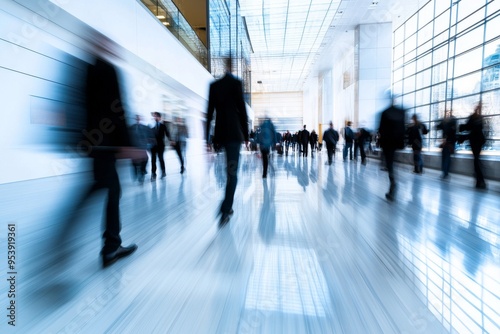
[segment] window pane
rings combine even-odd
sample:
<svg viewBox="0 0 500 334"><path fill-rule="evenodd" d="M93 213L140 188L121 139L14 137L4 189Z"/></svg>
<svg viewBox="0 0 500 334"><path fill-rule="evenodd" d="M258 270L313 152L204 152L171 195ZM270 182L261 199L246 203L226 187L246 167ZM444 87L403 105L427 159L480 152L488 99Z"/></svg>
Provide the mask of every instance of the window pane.
<svg viewBox="0 0 500 334"><path fill-rule="evenodd" d="M486 41L489 41L490 39L498 37L500 29L500 15L497 15L496 17L486 22Z"/></svg>
<svg viewBox="0 0 500 334"><path fill-rule="evenodd" d="M482 114L485 115L496 115L500 114L500 110L499 110L498 106L500 106L500 90L494 90L496 91L489 92L482 95ZM496 133L500 136L500 131Z"/></svg>
<svg viewBox="0 0 500 334"><path fill-rule="evenodd" d="M414 93L407 94L403 96L403 104L405 108L412 108L415 104L415 93L413 92Z"/></svg>
<svg viewBox="0 0 500 334"><path fill-rule="evenodd" d="M459 33L465 30L470 28L470 27L484 19L485 15L485 10L484 8L480 10L479 10L473 14L468 17L463 19L458 19L460 20L457 26L457 32ZM472 11L466 14L469 15L469 13L472 13ZM462 2L460 2L461 6Z"/></svg>
<svg viewBox="0 0 500 334"><path fill-rule="evenodd" d="M497 88L500 88L500 45L496 44L500 42L500 40L493 43L488 43L485 47L485 58L483 62L484 69L483 70L483 79L482 83L483 85L482 90L489 90Z"/></svg>
<svg viewBox="0 0 500 334"><path fill-rule="evenodd" d="M408 38L412 35L416 33L417 29L417 15L414 15L406 22L405 27L405 37Z"/></svg>
<svg viewBox="0 0 500 334"><path fill-rule="evenodd" d="M474 96L470 97L455 99L453 101L453 115L458 118L463 118L467 117L473 112L474 108L477 104L479 101L479 95Z"/></svg>
<svg viewBox="0 0 500 334"><path fill-rule="evenodd" d="M473 50L455 58L454 76L457 77L480 69L482 65L482 48L477 48Z"/></svg>
<svg viewBox="0 0 500 334"><path fill-rule="evenodd" d="M461 0L458 4L458 21L460 21L470 14L477 10L485 5L485 0ZM482 12L483 18L484 16L484 9L478 12Z"/></svg>
<svg viewBox="0 0 500 334"><path fill-rule="evenodd" d="M418 72L416 79L416 87L417 89L430 86L431 84L431 69L429 68L419 73Z"/></svg>
<svg viewBox="0 0 500 334"><path fill-rule="evenodd" d="M435 102L444 101L445 97L446 87L446 83L442 83L432 87L432 97L431 95L432 100L430 101Z"/></svg>
<svg viewBox="0 0 500 334"><path fill-rule="evenodd" d="M430 108L429 104L425 106L422 106L415 108L415 111L417 115L419 120L423 122L428 121L430 116L429 112Z"/></svg>
<svg viewBox="0 0 500 334"><path fill-rule="evenodd" d="M436 64L446 60L447 58L448 60L448 45L446 44L441 47L433 51L433 63Z"/></svg>
<svg viewBox="0 0 500 334"><path fill-rule="evenodd" d="M399 44L403 42L404 40L404 25L400 26L402 27L397 28L397 29L394 33L394 45L399 46Z"/></svg>
<svg viewBox="0 0 500 334"><path fill-rule="evenodd" d="M433 83L439 83L445 81L447 78L447 63L446 61L434 66L433 65L432 75Z"/></svg>
<svg viewBox="0 0 500 334"><path fill-rule="evenodd" d="M403 57L403 51L404 43L402 43L394 48L394 59L397 60Z"/></svg>
<svg viewBox="0 0 500 334"><path fill-rule="evenodd" d="M412 62L406 65L405 64L404 71L404 77L407 78L410 76L414 75L416 71L416 62Z"/></svg>
<svg viewBox="0 0 500 334"><path fill-rule="evenodd" d="M481 86L481 71L478 71L471 74L455 79L453 85L453 93L455 97L461 97L459 96L469 95L473 93L479 93Z"/></svg>
<svg viewBox="0 0 500 334"><path fill-rule="evenodd" d="M430 53L428 53L424 56L420 57L417 61L417 71L420 71L431 67L432 63L432 54Z"/></svg>
<svg viewBox="0 0 500 334"><path fill-rule="evenodd" d="M419 31L417 35L418 37L418 42L419 50L423 44L428 42L432 41L433 33L432 35L433 29L433 25L431 24L429 24ZM433 45L429 45L427 49L428 49Z"/></svg>
<svg viewBox="0 0 500 334"><path fill-rule="evenodd" d="M411 76L403 81L403 93L407 93L412 92L415 90L415 76Z"/></svg>
<svg viewBox="0 0 500 334"><path fill-rule="evenodd" d="M416 35L412 35L406 40L404 44L405 44L405 54L407 54L416 49Z"/></svg>
<svg viewBox="0 0 500 334"><path fill-rule="evenodd" d="M403 68L400 68L396 70L393 72L394 80L393 78L394 82L395 82L399 81L403 79Z"/></svg>
<svg viewBox="0 0 500 334"><path fill-rule="evenodd" d="M490 0L487 6L487 15L490 15L498 10L500 10L500 2L498 1L496 1Z"/></svg>
<svg viewBox="0 0 500 334"><path fill-rule="evenodd" d="M459 54L483 43L484 30L484 26L482 25L477 28L473 30L458 38L456 43L456 47L455 54Z"/></svg>
<svg viewBox="0 0 500 334"><path fill-rule="evenodd" d="M438 15L442 13L445 9L449 9L451 5L451 0L436 0L438 1L434 1L435 5L435 14Z"/></svg>
<svg viewBox="0 0 500 334"><path fill-rule="evenodd" d="M427 88L419 90L416 93L415 105L417 106L426 104L430 103L430 92L431 92L430 88Z"/></svg>
<svg viewBox="0 0 500 334"><path fill-rule="evenodd" d="M393 95L398 96L402 94L403 81L399 81L395 83L394 82L393 89Z"/></svg>
<svg viewBox="0 0 500 334"><path fill-rule="evenodd" d="M418 17L419 28L423 27L432 21L434 17L434 1L430 1L420 9L419 14L419 19ZM432 24L429 25L432 27Z"/></svg>
<svg viewBox="0 0 500 334"><path fill-rule="evenodd" d="M450 23L450 11L448 10L442 14L435 19L434 24L434 33L437 35L442 32L446 30L448 30Z"/></svg>

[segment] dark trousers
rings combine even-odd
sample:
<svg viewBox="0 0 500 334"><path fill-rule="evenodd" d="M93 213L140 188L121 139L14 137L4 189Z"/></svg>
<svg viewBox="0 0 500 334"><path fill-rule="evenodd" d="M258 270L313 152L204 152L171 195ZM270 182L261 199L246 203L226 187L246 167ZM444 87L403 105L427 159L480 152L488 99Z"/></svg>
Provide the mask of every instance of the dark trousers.
<svg viewBox="0 0 500 334"><path fill-rule="evenodd" d="M147 175L146 168L148 160L147 158L145 159L140 159L132 160L132 167L133 179L143 183L144 180L144 175Z"/></svg>
<svg viewBox="0 0 500 334"><path fill-rule="evenodd" d="M237 176L240 154L241 142L231 142L223 144L226 154L226 171L227 177L226 184L225 197L221 205L220 213L229 213L232 208L233 203L234 199L234 195L237 183Z"/></svg>
<svg viewBox="0 0 500 334"><path fill-rule="evenodd" d="M175 145L173 146L176 152L180 162L182 168L183 166L184 168L184 162L182 148L182 143L178 141L177 141Z"/></svg>
<svg viewBox="0 0 500 334"><path fill-rule="evenodd" d="M160 167L162 171L163 175L165 172L165 164L163 154L164 156L164 151L165 147L163 146L153 146L151 149L151 156L152 162L151 160L152 166L152 176L156 176L156 172L157 168L156 163L157 156L160 163Z"/></svg>
<svg viewBox="0 0 500 334"><path fill-rule="evenodd" d="M93 176L94 180L85 191L79 194L79 198L70 204L64 211L70 214L65 218L60 231L56 236L54 246L53 255L56 262L50 265L62 265L69 259L70 253L73 249L73 243L76 237L81 210L92 196L99 190L107 190L107 197L105 213L103 221L104 228L103 239L102 254L107 254L113 252L118 249L122 241L120 235L121 227L119 209L119 204L121 193L121 188L118 175L116 169L114 157L101 157L93 159Z"/></svg>
<svg viewBox="0 0 500 334"><path fill-rule="evenodd" d="M270 148L260 147L262 159L263 165L263 177L266 177L269 163L269 158Z"/></svg>
<svg viewBox="0 0 500 334"><path fill-rule="evenodd" d="M306 142L302 142L302 149L303 157L307 157L308 153L308 143Z"/></svg>
<svg viewBox="0 0 500 334"><path fill-rule="evenodd" d="M365 162L366 158L366 153L364 147L364 140L360 141L360 140L354 142L354 159L357 159L358 149L360 152L361 158L363 163Z"/></svg>
<svg viewBox="0 0 500 334"><path fill-rule="evenodd" d="M452 152L451 149L451 145L455 145L450 143L447 143L443 146L442 151L442 173L443 178L448 176L451 165L451 156Z"/></svg>
<svg viewBox="0 0 500 334"><path fill-rule="evenodd" d="M414 168L414 172L417 173L422 173L423 171L423 162L421 154L421 149L413 149L413 154Z"/></svg>
<svg viewBox="0 0 500 334"><path fill-rule="evenodd" d="M393 147L384 147L383 150L387 170L389 178L390 183L389 194L393 195L395 191L396 185L393 165L394 167L394 157L396 149Z"/></svg>
<svg viewBox="0 0 500 334"><path fill-rule="evenodd" d="M482 145L473 144L472 143L471 148L474 158L474 168L476 180L476 185L481 185L485 183L484 177L481 166L481 163L479 159L480 153L481 153Z"/></svg>
<svg viewBox="0 0 500 334"><path fill-rule="evenodd" d="M349 152L350 160L354 159L353 158L353 154L352 150L353 142L347 142L347 140L344 144L343 155L343 160L346 160Z"/></svg>
<svg viewBox="0 0 500 334"><path fill-rule="evenodd" d="M326 143L327 152L328 160L328 164L331 164L332 162L332 158L335 154L335 145L330 143Z"/></svg>

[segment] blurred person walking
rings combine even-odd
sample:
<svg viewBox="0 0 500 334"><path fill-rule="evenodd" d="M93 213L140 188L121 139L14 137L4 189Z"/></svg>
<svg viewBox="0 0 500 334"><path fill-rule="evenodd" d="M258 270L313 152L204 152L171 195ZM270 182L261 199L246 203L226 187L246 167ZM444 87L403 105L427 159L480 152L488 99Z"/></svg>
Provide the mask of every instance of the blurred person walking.
<svg viewBox="0 0 500 334"><path fill-rule="evenodd" d="M353 149L354 133L351 128L352 122L348 121L342 132L342 135L344 139L343 158L343 162L347 161L348 151L349 153L350 160L353 160Z"/></svg>
<svg viewBox="0 0 500 334"><path fill-rule="evenodd" d="M152 129L153 135L153 142L150 153L151 153L151 181L155 181L157 176L156 171L157 170L156 159L158 158L160 166L162 173L161 178L166 177L166 172L164 159L165 143L165 138L170 139L170 134L166 125L162 122L162 118L160 112L153 112L153 116L155 123Z"/></svg>
<svg viewBox="0 0 500 334"><path fill-rule="evenodd" d="M260 127L259 141L259 145L261 153L263 165L263 171L262 178L266 178L268 169L269 161L269 156L273 146L276 144L276 133L274 125L270 119L266 118L263 122Z"/></svg>
<svg viewBox="0 0 500 334"><path fill-rule="evenodd" d="M115 56L110 46L109 41L100 36L103 40L96 47L103 56L95 56L93 63L88 65L87 69L86 88L85 93L87 120L86 128L82 132L85 138L80 141L78 145L93 161L93 181L74 203L71 209L67 210L69 216L56 239L53 252L56 265L65 265L75 241L76 222L84 205L97 191L105 189L107 193L106 207L104 215L104 222L103 245L100 253L103 267L107 267L118 260L131 254L137 249L137 245L122 246L120 214L119 208L121 193L121 188L115 160L123 158L138 160L146 159L147 155L143 150L133 148L128 128L125 121L125 114L116 69L106 58Z"/></svg>
<svg viewBox="0 0 500 334"><path fill-rule="evenodd" d="M421 154L422 149L423 145L423 140L422 135L426 135L428 132L428 130L424 123L421 123L418 119L417 114L412 115L413 124L408 127L407 131L408 139L408 144L412 146L414 167L413 173L418 174L423 174L423 160Z"/></svg>
<svg viewBox="0 0 500 334"><path fill-rule="evenodd" d="M130 127L130 132L134 146L144 151L144 155L136 159L132 159L132 165L133 179L141 184L143 184L145 176L147 173L146 168L148 160L147 150L148 150L152 140L151 133L150 129L145 125L141 123L142 119L140 115L136 115L136 123Z"/></svg>
<svg viewBox="0 0 500 334"><path fill-rule="evenodd" d="M188 136L188 131L186 125L181 117L176 117L174 122L171 126L170 133L170 137L172 141L171 144L175 150L181 164L180 173L183 174L185 170L185 154L186 140Z"/></svg>
<svg viewBox="0 0 500 334"><path fill-rule="evenodd" d="M237 183L237 176L241 145L243 141L248 142L249 137L247 112L243 96L242 82L231 74L231 57L226 60L226 73L221 79L217 80L210 84L206 124L206 133L207 143L209 137L212 118L216 110L215 127L213 141L223 146L225 150L226 160L226 169L227 177L226 182L225 197L221 204L219 212L221 216L218 226L222 227L229 222L230 216L234 212L232 208L234 199L234 195Z"/></svg>
<svg viewBox="0 0 500 334"><path fill-rule="evenodd" d="M309 138L311 149L311 157L314 157L314 153L317 149L318 141L318 136L314 129L313 129L310 134L310 138Z"/></svg>
<svg viewBox="0 0 500 334"><path fill-rule="evenodd" d="M466 124L463 124L459 127L461 131L469 131L468 137L474 158L474 170L476 181L476 188L481 189L486 189L486 185L479 158L482 148L486 141L483 131L483 126L482 105L480 102L475 108L473 113L469 117Z"/></svg>
<svg viewBox="0 0 500 334"><path fill-rule="evenodd" d="M325 142L327 150L328 161L328 165L332 165L332 159L335 155L336 145L339 139L339 135L337 131L333 129L333 124L330 120L329 127L324 133L323 136L323 141Z"/></svg>
<svg viewBox="0 0 500 334"><path fill-rule="evenodd" d="M367 140L369 140L370 136L370 132L363 127L365 126L360 126L354 135L355 136L354 145L354 160L357 160L358 149L360 151L361 161L362 165L366 165L366 157L365 144Z"/></svg>
<svg viewBox="0 0 500 334"><path fill-rule="evenodd" d="M299 140L301 144L302 152L302 156L307 158L308 152L309 139L310 135L308 130L306 130L306 125L304 125L302 131L300 131L299 136Z"/></svg>
<svg viewBox="0 0 500 334"><path fill-rule="evenodd" d="M380 144L385 158L386 168L388 173L390 184L389 190L385 196L389 201L393 201L395 199L396 187L396 183L394 169L394 157L396 149L403 149L405 141L405 110L393 104L382 112L380 120L379 132L380 136Z"/></svg>
<svg viewBox="0 0 500 334"><path fill-rule="evenodd" d="M445 116L437 126L436 129L442 130L442 142L440 146L442 149L442 179L448 179L449 171L451 167L451 155L455 153L455 147L457 139L456 133L457 131L457 120L452 114L452 110L448 110L445 112Z"/></svg>

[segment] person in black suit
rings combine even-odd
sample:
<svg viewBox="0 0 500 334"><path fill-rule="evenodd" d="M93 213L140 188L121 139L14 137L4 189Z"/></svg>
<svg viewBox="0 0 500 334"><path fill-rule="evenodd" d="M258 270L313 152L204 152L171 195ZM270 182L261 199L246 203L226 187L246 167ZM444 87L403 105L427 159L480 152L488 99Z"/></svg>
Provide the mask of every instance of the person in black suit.
<svg viewBox="0 0 500 334"><path fill-rule="evenodd" d="M455 153L455 147L457 139L456 133L457 131L457 121L456 117L452 115L452 110L445 110L445 116L436 127L438 130L442 130L442 136L443 140L440 146L442 149L442 179L447 179L448 177L451 166L451 155Z"/></svg>
<svg viewBox="0 0 500 334"><path fill-rule="evenodd" d="M300 140L302 147L302 149L303 157L307 157L308 153L309 136L310 136L309 132L310 131L306 130L306 125L304 125L303 129L300 133Z"/></svg>
<svg viewBox="0 0 500 334"><path fill-rule="evenodd" d="M166 125L161 121L162 119L160 112L153 112L153 116L155 120L155 124L154 124L152 129L153 133L153 143L151 149L151 160L152 164L151 169L151 181L156 180L156 172L157 168L156 163L156 158L158 158L162 172L161 178L163 179L166 175L165 164L164 160L165 142L165 138L169 139L170 135Z"/></svg>
<svg viewBox="0 0 500 334"><path fill-rule="evenodd" d="M68 211L70 215L56 238L54 256L58 265L65 263L73 246L72 239L76 229L80 210L89 199L98 191L103 189L107 190L107 197L104 221L103 245L101 250L102 266L107 267L118 260L131 254L137 249L137 245L122 246L122 241L120 236L121 226L119 208L119 203L121 195L121 188L116 167L116 160L121 158L134 159L144 159L147 154L142 150L133 148L125 118L117 74L115 68L108 60L97 56L93 64L88 64L85 95L87 118L86 128L81 131L84 137L78 144L79 151L93 159L93 181L86 190L81 193L79 198Z"/></svg>
<svg viewBox="0 0 500 334"><path fill-rule="evenodd" d="M460 131L469 131L468 137L474 158L474 169L476 180L476 188L481 189L485 189L486 185L479 158L483 145L487 142L483 132L483 117L481 114L482 109L482 105L480 102L475 108L473 113L469 117L466 124L460 125Z"/></svg>
<svg viewBox="0 0 500 334"><path fill-rule="evenodd" d="M214 111L216 111L215 127L213 139L214 143L219 144L225 149L226 157L226 171L227 175L225 197L221 205L219 213L221 217L219 224L221 227L228 223L230 216L233 212L232 208L234 199L234 195L237 183L237 175L240 152L241 145L243 141L248 142L249 137L247 113L243 96L242 82L231 74L231 57L226 60L226 74L221 79L217 80L210 84L206 126L206 137L207 143L209 143L210 129Z"/></svg>
<svg viewBox="0 0 500 334"><path fill-rule="evenodd" d="M380 138L380 146L382 147L384 155L390 183L390 187L388 192L385 196L389 201L393 201L395 196L396 184L393 166L395 151L404 148L406 127L405 126L405 110L393 104L383 111L381 115L379 130Z"/></svg>
<svg viewBox="0 0 500 334"><path fill-rule="evenodd" d="M330 165L332 164L332 159L335 155L335 153L336 145L339 139L339 135L337 131L333 129L333 124L330 120L329 127L324 133L323 136L323 140L326 144L328 160L327 164Z"/></svg>

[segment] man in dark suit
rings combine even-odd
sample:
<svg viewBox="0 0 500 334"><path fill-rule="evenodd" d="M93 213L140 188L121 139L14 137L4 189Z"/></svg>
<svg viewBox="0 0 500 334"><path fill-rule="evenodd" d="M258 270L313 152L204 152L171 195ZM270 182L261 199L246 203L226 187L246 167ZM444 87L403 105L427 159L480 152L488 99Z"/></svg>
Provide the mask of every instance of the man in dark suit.
<svg viewBox="0 0 500 334"><path fill-rule="evenodd" d="M460 125L460 131L470 131L468 137L474 158L474 169L476 180L476 188L481 189L486 189L486 185L479 158L483 145L487 142L483 132L483 126L482 105L480 102L475 108L473 113L469 117L466 124Z"/></svg>
<svg viewBox="0 0 500 334"><path fill-rule="evenodd" d="M307 157L308 153L309 136L310 136L309 132L310 131L306 130L306 125L304 125L303 129L300 133L300 141L301 141L303 157Z"/></svg>
<svg viewBox="0 0 500 334"><path fill-rule="evenodd" d="M213 142L224 147L226 154L226 169L227 175L225 197L220 208L220 212L221 218L219 224L221 227L228 223L230 216L233 212L232 208L237 181L237 175L240 152L241 145L243 141L247 142L249 138L247 114L243 95L242 82L231 74L231 59L226 59L226 75L210 84L206 126L206 137L207 143L209 143L210 129L214 111L216 111L215 128Z"/></svg>
<svg viewBox="0 0 500 334"><path fill-rule="evenodd" d="M165 138L169 139L170 137L167 127L161 120L162 120L161 114L158 112L153 112L153 116L155 120L155 124L154 124L152 129L153 133L153 143L151 147L151 159L152 165L151 170L152 174L151 177L151 181L156 180L156 172L157 168L156 163L156 158L158 158L162 172L161 178L163 179L166 175L165 164L164 160L165 142Z"/></svg>
<svg viewBox="0 0 500 334"><path fill-rule="evenodd" d="M395 151L404 148L406 127L405 126L405 110L392 104L388 108L383 111L381 115L379 130L380 136L380 146L382 147L390 182L390 187L388 192L385 196L390 201L394 200L396 185L393 166Z"/></svg>
<svg viewBox="0 0 500 334"><path fill-rule="evenodd" d="M67 223L63 227L56 243L57 250L60 254L60 260L69 255L70 241L77 225L75 221L86 201L99 190L106 189L107 193L103 239L103 246L101 252L102 266L106 267L118 260L131 254L137 249L137 245L121 246L122 241L120 235L121 228L119 208L121 189L119 178L116 168L116 160L121 158L134 159L144 158L145 152L139 149L133 148L126 123L116 70L113 65L103 58L98 57L93 64L89 64L87 73L86 92L87 126L83 131L84 137L78 144L79 149L93 159L93 182L86 191L82 192L80 199L75 202L74 209L70 210L70 216Z"/></svg>
<svg viewBox="0 0 500 334"><path fill-rule="evenodd" d="M332 164L332 157L334 157L335 153L336 145L339 139L339 135L337 131L333 129L333 124L330 120L329 127L324 133L323 136L323 140L326 144L328 160L327 164L330 165Z"/></svg>

